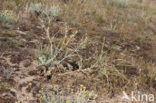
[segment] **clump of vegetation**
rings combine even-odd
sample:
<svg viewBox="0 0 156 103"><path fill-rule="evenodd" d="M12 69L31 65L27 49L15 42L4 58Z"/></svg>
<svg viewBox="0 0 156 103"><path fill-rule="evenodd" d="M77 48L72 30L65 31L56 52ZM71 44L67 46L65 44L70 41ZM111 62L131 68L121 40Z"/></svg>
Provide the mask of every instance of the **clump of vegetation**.
<svg viewBox="0 0 156 103"><path fill-rule="evenodd" d="M52 6L50 7L42 5L44 4L38 3L33 4L35 3L31 3L29 9L30 12L32 16L36 17L40 17L44 19L45 18L49 19L47 20L51 19L55 19L60 13L60 8L57 6Z"/></svg>
<svg viewBox="0 0 156 103"><path fill-rule="evenodd" d="M29 10L32 16L39 16L41 13L43 9L42 4L40 3L36 3L38 4L30 4Z"/></svg>
<svg viewBox="0 0 156 103"><path fill-rule="evenodd" d="M4 83L0 82L0 92L3 91L7 90L9 87L6 83Z"/></svg>
<svg viewBox="0 0 156 103"><path fill-rule="evenodd" d="M15 20L15 16L13 12L14 11L7 10L3 10L5 11L0 11L0 22L4 24L9 23L13 23Z"/></svg>
<svg viewBox="0 0 156 103"><path fill-rule="evenodd" d="M86 90L86 87L82 85L79 86L81 86L79 90L76 92L71 91L71 92L66 95L62 94L61 92L55 93L48 91L41 90L40 103L54 103L52 102L57 103L88 103L88 102L92 103L96 103L95 101L98 96L99 95L94 92L95 91L90 91Z"/></svg>
<svg viewBox="0 0 156 103"><path fill-rule="evenodd" d="M44 13L47 17L51 17L54 18L58 16L59 16L60 12L60 8L57 6L54 6L50 7L46 7L44 11L43 10L43 15Z"/></svg>
<svg viewBox="0 0 156 103"><path fill-rule="evenodd" d="M126 0L105 0L103 1L107 2L113 6L122 7L127 7L128 5L128 1Z"/></svg>
<svg viewBox="0 0 156 103"><path fill-rule="evenodd" d="M9 70L8 69L4 69L3 74L6 78L6 79L10 79L12 75L12 72Z"/></svg>
<svg viewBox="0 0 156 103"><path fill-rule="evenodd" d="M45 75L51 75L50 68L51 67L55 67L56 65L63 64L66 59L76 56L76 54L72 53L69 52L71 51L68 51L66 46L72 41L77 33L78 32L73 33L66 42L65 40L67 39L66 36L61 40L56 44L58 45L53 45L53 44L55 41L55 37L50 37L48 31L47 32L47 37L49 41L50 44L47 48L47 50L44 49L44 50L40 55L38 58L39 58L38 65L44 72ZM71 68L70 70L72 70L72 67L71 69L72 65L71 67L70 64L67 63L67 66L68 64L69 68ZM42 52L42 47L41 50ZM62 54L60 53L63 52ZM76 49L78 49L77 47Z"/></svg>

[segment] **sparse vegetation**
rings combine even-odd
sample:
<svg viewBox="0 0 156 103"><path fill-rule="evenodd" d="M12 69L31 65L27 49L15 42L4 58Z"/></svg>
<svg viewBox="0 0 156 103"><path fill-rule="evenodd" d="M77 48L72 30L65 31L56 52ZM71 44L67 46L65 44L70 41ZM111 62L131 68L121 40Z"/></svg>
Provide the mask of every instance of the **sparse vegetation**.
<svg viewBox="0 0 156 103"><path fill-rule="evenodd" d="M73 93L75 92L72 91L66 96L60 92L61 93L52 93L49 91L47 91L41 90L41 94L42 94L40 97L40 103L53 103L51 102L58 103L89 103L87 102L95 103L94 99L95 100L98 96L99 95L94 92L95 91L90 91L86 90L86 86L85 88L82 84L80 88L77 92Z"/></svg>
<svg viewBox="0 0 156 103"><path fill-rule="evenodd" d="M0 11L0 23L6 24L7 23L13 23L15 21L15 17L14 16L13 11L6 10L4 11Z"/></svg>
<svg viewBox="0 0 156 103"><path fill-rule="evenodd" d="M54 1L44 0L31 1L17 0L12 1L8 0L0 0L0 60L0 68L10 68L8 69L0 69L0 103L1 101L1 94L12 92L10 98L17 103L24 103L28 102L33 103L88 103L92 102L98 103L105 102L104 98L114 98L117 94L121 95L123 90L127 92L135 90L148 92L155 94L156 86L156 74L155 69L156 65L155 60L156 62L156 37L155 35L156 31L155 27L156 23L155 14L156 8L152 6L155 2L152 1L147 3L146 0L133 1L127 0L52 0ZM7 91L3 91L5 82L11 85L13 89L7 89ZM56 90L52 87L57 84L59 89ZM117 101L122 99L118 97ZM81 84L86 86L78 86ZM6 97L2 95L2 99ZM96 93L90 92L95 91Z"/></svg>

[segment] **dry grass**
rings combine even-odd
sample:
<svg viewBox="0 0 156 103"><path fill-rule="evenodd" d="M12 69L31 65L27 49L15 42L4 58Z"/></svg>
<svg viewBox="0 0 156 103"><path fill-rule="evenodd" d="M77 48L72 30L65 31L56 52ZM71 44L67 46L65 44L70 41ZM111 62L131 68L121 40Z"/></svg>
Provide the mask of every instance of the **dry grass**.
<svg viewBox="0 0 156 103"><path fill-rule="evenodd" d="M90 89L94 89L103 95L103 91L108 92L110 96L113 93L117 93L123 90L131 91L132 90L143 90L152 92L153 88L155 91L156 87L155 81L156 75L155 71L156 63L155 65L156 57L156 35L155 37L156 30L155 28L156 22L154 19L155 15L155 11L154 4L149 3L145 3L146 1L135 2L123 0L70 0L66 2L55 0L51 1L45 0L39 0L35 2L29 1L28 2L17 0L13 1L5 0L0 0L1 2L0 9L1 7L2 11L7 9L12 10L17 14L20 20L16 21L18 25L35 35L35 40L38 40L34 44L36 52L36 57L39 58L44 55L46 60L39 65L45 68L46 76L60 74L68 79L68 73L71 75L76 72L80 72L84 73L87 77L85 81L82 80L81 83L83 83ZM49 14L45 15L48 10L48 8L46 12L46 7L58 7L60 11L58 15L54 17L49 16ZM32 12L35 14L33 15L29 8L32 3L36 3L38 2L43 5L43 8L37 12ZM77 80L80 78L76 78L74 83L78 86ZM26 13L19 16L21 12ZM36 49L39 45L41 49ZM25 23L24 20L28 21L30 22ZM14 26L14 24L10 24L10 25ZM64 83L63 79L61 82ZM53 78L49 78L53 80L54 82ZM63 67L63 70L60 68Z"/></svg>

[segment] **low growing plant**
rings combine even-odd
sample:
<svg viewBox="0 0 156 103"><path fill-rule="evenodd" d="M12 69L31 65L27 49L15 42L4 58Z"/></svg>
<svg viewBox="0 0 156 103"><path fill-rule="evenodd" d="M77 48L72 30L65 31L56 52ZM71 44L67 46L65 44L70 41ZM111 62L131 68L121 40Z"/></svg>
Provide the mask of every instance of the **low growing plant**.
<svg viewBox="0 0 156 103"><path fill-rule="evenodd" d="M4 69L3 74L7 79L10 79L12 75L12 72L10 70L6 69Z"/></svg>
<svg viewBox="0 0 156 103"><path fill-rule="evenodd" d="M74 93L72 90L69 94L68 92L68 95L64 95L62 92L54 93L55 92L41 90L40 103L96 103L96 101L95 101L98 96L98 94L97 94L93 91L88 91L85 86L81 85L80 84L80 89L76 92Z"/></svg>
<svg viewBox="0 0 156 103"><path fill-rule="evenodd" d="M5 11L0 11L0 23L6 24L7 23L13 23L15 20L15 14L14 16L13 11L7 10L3 10Z"/></svg>

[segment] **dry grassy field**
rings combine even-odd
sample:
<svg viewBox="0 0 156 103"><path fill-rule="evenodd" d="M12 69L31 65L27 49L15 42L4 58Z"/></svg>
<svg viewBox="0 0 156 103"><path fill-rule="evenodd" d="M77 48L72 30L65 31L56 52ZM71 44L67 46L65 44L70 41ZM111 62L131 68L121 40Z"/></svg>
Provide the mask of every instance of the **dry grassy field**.
<svg viewBox="0 0 156 103"><path fill-rule="evenodd" d="M156 0L0 0L0 103L150 103L155 103L156 99L144 98L143 99L141 94L152 94L156 96ZM140 96L141 99L136 98L136 100L122 100L123 91L130 95L133 91L137 93L136 96Z"/></svg>

